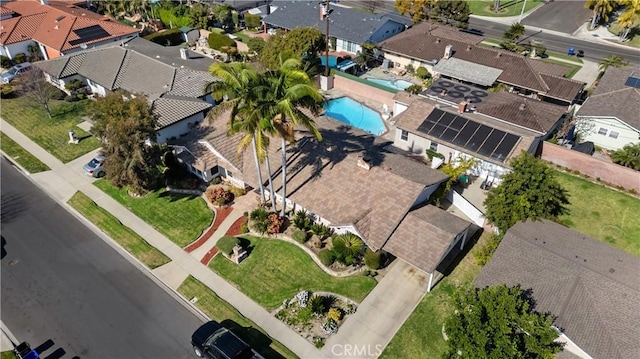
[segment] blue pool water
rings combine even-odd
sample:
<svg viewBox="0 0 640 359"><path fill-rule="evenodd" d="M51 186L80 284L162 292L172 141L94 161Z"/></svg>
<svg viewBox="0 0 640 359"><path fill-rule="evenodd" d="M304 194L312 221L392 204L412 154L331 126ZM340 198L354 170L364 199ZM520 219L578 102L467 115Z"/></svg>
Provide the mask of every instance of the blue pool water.
<svg viewBox="0 0 640 359"><path fill-rule="evenodd" d="M326 116L330 117L347 124L375 135L382 135L386 130L386 128L379 113L368 107L348 97L341 97L327 102L324 107Z"/></svg>
<svg viewBox="0 0 640 359"><path fill-rule="evenodd" d="M338 62L338 58L337 56L329 55L329 66L330 68L334 68L336 67ZM321 61L321 65L324 66L325 66L326 60L326 56L324 55L319 55Z"/></svg>
<svg viewBox="0 0 640 359"><path fill-rule="evenodd" d="M412 85L413 85L413 83L403 80L386 80L374 78L366 78L366 80L375 83L394 89L399 90L404 90Z"/></svg>

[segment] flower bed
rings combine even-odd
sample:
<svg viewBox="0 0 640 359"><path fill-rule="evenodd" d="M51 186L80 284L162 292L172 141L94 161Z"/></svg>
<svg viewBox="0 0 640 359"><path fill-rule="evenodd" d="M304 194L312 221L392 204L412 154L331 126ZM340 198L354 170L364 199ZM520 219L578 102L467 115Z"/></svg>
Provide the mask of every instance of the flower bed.
<svg viewBox="0 0 640 359"><path fill-rule="evenodd" d="M355 303L345 298L340 298L333 294L320 292L314 293L307 291L300 291L294 298L285 300L282 306L275 310L275 316L317 347L322 347L328 338L337 332L341 324L345 321L347 317L355 312L357 308Z"/></svg>

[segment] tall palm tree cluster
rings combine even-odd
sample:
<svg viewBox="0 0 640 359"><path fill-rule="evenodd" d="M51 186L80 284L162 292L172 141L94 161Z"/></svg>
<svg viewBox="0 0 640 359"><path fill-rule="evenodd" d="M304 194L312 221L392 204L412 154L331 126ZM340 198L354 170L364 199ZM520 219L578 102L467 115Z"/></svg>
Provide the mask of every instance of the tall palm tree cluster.
<svg viewBox="0 0 640 359"><path fill-rule="evenodd" d="M276 203L268 151L271 138L275 138L281 141L282 162L281 166L282 178L281 200L282 199L281 217L286 215L286 186L287 144L295 142L294 131L295 126L302 126L311 132L318 140L322 139L314 121L307 113L317 115L321 110L324 101L323 97L306 72L301 69L301 62L294 58L280 60L280 67L276 70L269 70L260 73L245 63L217 63L211 66L211 73L221 80L208 85L205 91L213 93L215 99L225 99L210 112L209 119L214 119L226 114L228 134L243 134L238 146L239 153L252 146L262 202L266 202L264 183L262 175L261 163L266 165L270 197L272 208L276 210Z"/></svg>
<svg viewBox="0 0 640 359"><path fill-rule="evenodd" d="M620 41L624 41L628 36L633 27L637 26L640 16L640 0L586 0L585 7L593 10L593 15L591 21L591 28L592 30L600 21L609 22L609 15L620 6L624 6L624 9L615 21L617 23L624 29L620 33Z"/></svg>

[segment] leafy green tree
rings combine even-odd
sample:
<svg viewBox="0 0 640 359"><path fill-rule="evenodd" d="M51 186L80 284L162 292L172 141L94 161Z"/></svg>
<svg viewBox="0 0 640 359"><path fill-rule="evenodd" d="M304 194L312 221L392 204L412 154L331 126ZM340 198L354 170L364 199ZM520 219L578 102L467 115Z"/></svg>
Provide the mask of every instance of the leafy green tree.
<svg viewBox="0 0 640 359"><path fill-rule="evenodd" d="M528 295L518 287L508 288L504 284L481 289L474 289L455 293L452 313L445 321L445 331L447 335L447 351L443 357L448 359L469 358L473 359L496 358L529 358L552 359L562 348L562 344L553 341L558 335L552 327L553 319L551 315L538 313L533 310L532 302Z"/></svg>
<svg viewBox="0 0 640 359"><path fill-rule="evenodd" d="M555 220L560 216L568 212L567 206L569 203L567 191L557 181L551 168L541 160L528 153L524 152L518 156L512 159L510 164L512 171L502 176L502 183L494 188L490 189L484 204L486 208L485 217L503 233L517 222L529 218L534 220L543 219Z"/></svg>
<svg viewBox="0 0 640 359"><path fill-rule="evenodd" d="M410 16L413 22L417 23L421 21L429 19L429 13L436 7L437 0L395 0L394 7L399 14Z"/></svg>
<svg viewBox="0 0 640 359"><path fill-rule="evenodd" d="M435 7L429 15L429 19L442 23L449 24L462 28L466 28L468 25L470 10L468 2L464 0L450 0L448 1L437 1Z"/></svg>
<svg viewBox="0 0 640 359"><path fill-rule="evenodd" d="M462 175L477 165L478 161L472 157L466 159L458 156L457 158L444 165L438 169L448 176L448 180L439 186L432 196L435 203L438 204L441 199L445 198L451 189L454 183L456 183ZM431 156L441 158L445 157L441 154L435 153ZM430 149L426 150L428 156L430 155L429 150Z"/></svg>
<svg viewBox="0 0 640 359"><path fill-rule="evenodd" d="M621 57L617 55L612 54L601 60L598 65L601 72L605 72L608 68L609 67L620 67L625 66L629 63L626 61Z"/></svg>
<svg viewBox="0 0 640 359"><path fill-rule="evenodd" d="M617 150L610 153L612 161L623 166L631 168L635 170L640 171L640 143L633 144L629 144L625 145L622 149Z"/></svg>
<svg viewBox="0 0 640 359"><path fill-rule="evenodd" d="M94 122L92 130L101 141L103 154L107 157L104 166L106 176L117 187L128 186L135 194L143 194L156 188L162 175L158 167L160 161L160 152L157 145L149 145L144 142L155 140L156 136L155 130L156 118L144 95L129 99L124 93L118 91L99 98L89 106L88 111Z"/></svg>
<svg viewBox="0 0 640 359"><path fill-rule="evenodd" d="M260 15L249 14L245 14L244 16L245 26L250 29L255 29L259 27L261 23L261 19Z"/></svg>
<svg viewBox="0 0 640 359"><path fill-rule="evenodd" d="M198 4L189 8L188 16L191 22L191 26L192 26L198 29L208 29L210 22L209 10L207 6L203 4Z"/></svg>
<svg viewBox="0 0 640 359"><path fill-rule="evenodd" d="M225 29L233 27L233 19L232 15L233 9L230 5L222 4L224 5L219 5L215 7L213 11L215 18L223 29Z"/></svg>
<svg viewBox="0 0 640 359"><path fill-rule="evenodd" d="M262 38L256 37L255 38L251 38L247 41L247 45L250 51L258 55L260 55L266 44L266 43Z"/></svg>
<svg viewBox="0 0 640 359"><path fill-rule="evenodd" d="M619 0L625 6L624 10L620 15L616 21L624 30L620 32L620 41L624 41L628 36L632 27L633 27L638 23L640 16L640 0Z"/></svg>
<svg viewBox="0 0 640 359"><path fill-rule="evenodd" d="M260 54L260 60L268 69L277 69L281 63L280 58L286 59L294 57L302 62L302 68L312 71L317 71L320 65L320 60L316 53L325 50L325 37L319 29L315 28L297 28L285 33L279 31L276 35L270 36L264 48Z"/></svg>

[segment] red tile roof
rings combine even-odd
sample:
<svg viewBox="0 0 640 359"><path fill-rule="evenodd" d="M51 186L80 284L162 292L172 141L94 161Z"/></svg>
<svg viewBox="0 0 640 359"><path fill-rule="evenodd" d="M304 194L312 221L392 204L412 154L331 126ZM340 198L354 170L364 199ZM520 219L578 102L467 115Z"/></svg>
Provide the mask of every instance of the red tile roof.
<svg viewBox="0 0 640 359"><path fill-rule="evenodd" d="M110 35L101 38L86 42L87 45L137 33L138 29L114 22L107 18L69 3L54 2L50 5L42 5L39 1L27 0L5 3L3 7L20 15L3 21L0 33L0 43L5 45L32 39L58 51L65 51L80 47L82 44L73 44L70 42L79 38L73 31L97 25L104 29Z"/></svg>

